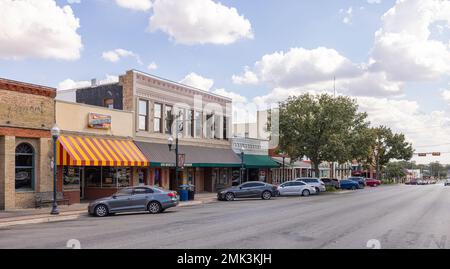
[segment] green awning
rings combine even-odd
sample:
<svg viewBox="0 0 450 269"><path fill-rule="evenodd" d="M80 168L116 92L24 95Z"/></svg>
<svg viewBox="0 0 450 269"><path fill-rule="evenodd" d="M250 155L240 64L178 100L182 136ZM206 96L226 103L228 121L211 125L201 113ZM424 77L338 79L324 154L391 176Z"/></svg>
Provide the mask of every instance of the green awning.
<svg viewBox="0 0 450 269"><path fill-rule="evenodd" d="M244 164L246 168L278 168L279 164L266 155L249 155L245 154L244 157Z"/></svg>

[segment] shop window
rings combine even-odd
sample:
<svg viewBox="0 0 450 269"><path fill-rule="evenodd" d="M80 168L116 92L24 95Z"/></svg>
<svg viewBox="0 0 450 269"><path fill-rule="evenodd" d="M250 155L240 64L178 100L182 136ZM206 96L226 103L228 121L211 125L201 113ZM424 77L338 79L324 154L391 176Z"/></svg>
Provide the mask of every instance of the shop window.
<svg viewBox="0 0 450 269"><path fill-rule="evenodd" d="M166 105L165 108L165 133L168 134L172 134L173 115L173 107L171 106Z"/></svg>
<svg viewBox="0 0 450 269"><path fill-rule="evenodd" d="M63 169L63 182L64 190L79 190L80 186L80 168L76 167L65 166Z"/></svg>
<svg viewBox="0 0 450 269"><path fill-rule="evenodd" d="M141 185L145 185L146 171L144 169L140 168L138 171L139 180L139 184Z"/></svg>
<svg viewBox="0 0 450 269"><path fill-rule="evenodd" d="M157 168L156 170L155 168L154 175L154 185L157 186L162 186L161 175L161 169Z"/></svg>
<svg viewBox="0 0 450 269"><path fill-rule="evenodd" d="M85 179L87 187L101 187L101 168L99 167L85 167Z"/></svg>
<svg viewBox="0 0 450 269"><path fill-rule="evenodd" d="M162 104L155 103L154 106L154 130L152 130L156 133L162 133Z"/></svg>
<svg viewBox="0 0 450 269"><path fill-rule="evenodd" d="M116 177L115 172L116 174L116 169L113 167L102 167L102 187L106 187L107 188L112 187L116 187L117 185Z"/></svg>
<svg viewBox="0 0 450 269"><path fill-rule="evenodd" d="M119 188L128 187L130 186L131 178L131 168L127 167L125 168L116 168L117 170L116 177L117 175L117 183Z"/></svg>
<svg viewBox="0 0 450 269"><path fill-rule="evenodd" d="M144 100L139 100L139 130L144 131L148 131L148 101Z"/></svg>
<svg viewBox="0 0 450 269"><path fill-rule="evenodd" d="M33 147L27 143L21 143L16 147L15 156L15 187L16 191L30 191L34 190L34 175L35 171L34 166L35 153Z"/></svg>

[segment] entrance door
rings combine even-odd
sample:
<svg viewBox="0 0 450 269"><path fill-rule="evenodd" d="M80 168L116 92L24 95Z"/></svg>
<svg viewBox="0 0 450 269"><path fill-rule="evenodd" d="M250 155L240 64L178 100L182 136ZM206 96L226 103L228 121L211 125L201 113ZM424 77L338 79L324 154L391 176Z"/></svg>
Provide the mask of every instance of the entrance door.
<svg viewBox="0 0 450 269"><path fill-rule="evenodd" d="M85 177L84 168L80 168L80 180L81 178L80 183L80 200L86 199L85 198Z"/></svg>

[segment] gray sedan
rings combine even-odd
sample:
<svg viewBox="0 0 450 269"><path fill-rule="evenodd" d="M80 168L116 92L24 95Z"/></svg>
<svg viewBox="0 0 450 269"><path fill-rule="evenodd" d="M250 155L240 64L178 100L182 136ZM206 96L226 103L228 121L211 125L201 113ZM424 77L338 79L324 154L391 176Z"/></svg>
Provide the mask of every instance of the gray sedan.
<svg viewBox="0 0 450 269"><path fill-rule="evenodd" d="M276 186L262 182L256 181L254 182L247 182L242 184L238 186L233 187L220 191L217 196L219 200L233 201L236 198L260 198L264 200L269 200L274 196L278 196L278 191Z"/></svg>
<svg viewBox="0 0 450 269"><path fill-rule="evenodd" d="M165 209L177 206L179 202L179 198L175 192L163 190L157 187L143 186L131 187L122 189L112 196L98 199L90 203L88 207L89 214L101 217L106 216L110 214L126 212L148 211L152 214L163 212Z"/></svg>

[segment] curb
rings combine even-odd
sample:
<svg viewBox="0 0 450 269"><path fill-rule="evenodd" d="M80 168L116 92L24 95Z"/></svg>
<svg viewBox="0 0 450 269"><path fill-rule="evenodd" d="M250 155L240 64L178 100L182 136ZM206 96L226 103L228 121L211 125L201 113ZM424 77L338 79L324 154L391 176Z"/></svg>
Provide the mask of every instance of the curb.
<svg viewBox="0 0 450 269"><path fill-rule="evenodd" d="M45 214L16 217L10 218L10 220L2 221L0 218L0 228L3 228L16 225L35 224L44 223L55 222L78 219L80 217L87 214L87 210L80 210L76 211L61 212L60 215L53 216ZM195 201L187 203L180 203L177 207L187 207L199 205L203 204L207 204L217 202L214 200L209 200L207 201Z"/></svg>

